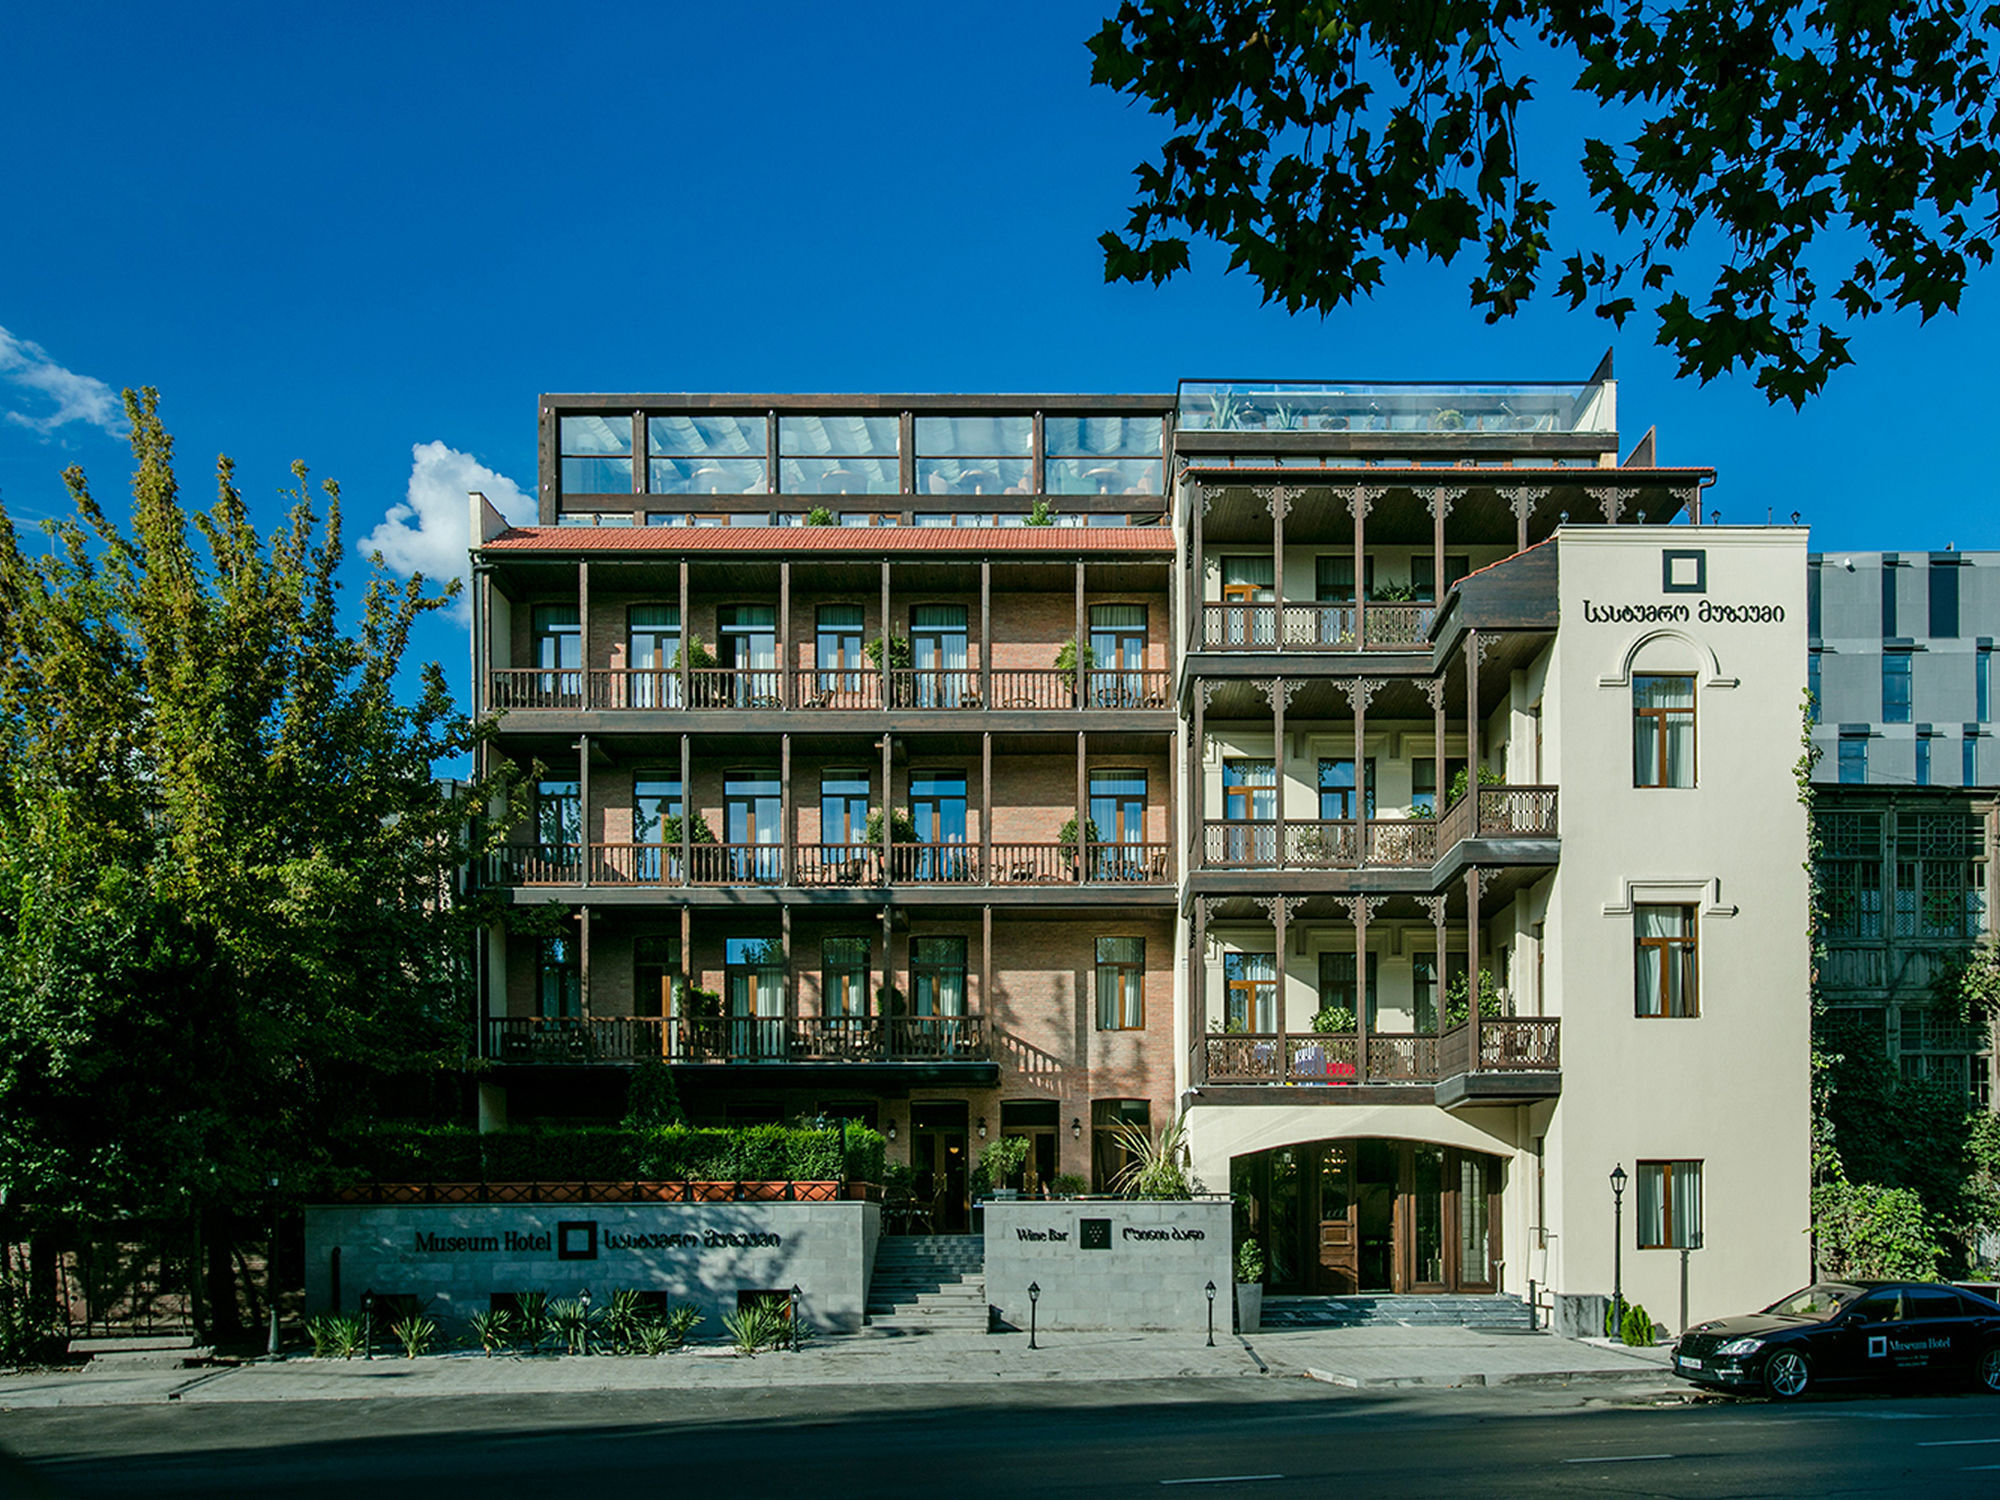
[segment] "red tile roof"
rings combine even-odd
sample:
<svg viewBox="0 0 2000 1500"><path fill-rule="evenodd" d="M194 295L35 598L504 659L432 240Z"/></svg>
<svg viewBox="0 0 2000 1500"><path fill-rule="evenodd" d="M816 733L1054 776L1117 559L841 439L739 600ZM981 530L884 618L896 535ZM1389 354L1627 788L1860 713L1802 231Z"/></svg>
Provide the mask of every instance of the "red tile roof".
<svg viewBox="0 0 2000 1500"><path fill-rule="evenodd" d="M697 553L707 552L832 553L864 555L923 553L1129 553L1170 557L1175 547L1169 527L788 527L534 527L512 527L478 549L495 552L626 552Z"/></svg>

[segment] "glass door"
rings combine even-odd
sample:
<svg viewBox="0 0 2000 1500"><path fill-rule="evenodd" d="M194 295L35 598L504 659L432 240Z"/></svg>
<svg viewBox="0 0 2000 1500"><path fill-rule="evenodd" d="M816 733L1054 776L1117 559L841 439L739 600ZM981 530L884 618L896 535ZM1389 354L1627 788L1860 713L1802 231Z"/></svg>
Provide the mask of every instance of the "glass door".
<svg viewBox="0 0 2000 1500"><path fill-rule="evenodd" d="M728 846L728 867L732 880L768 885L780 881L782 868L780 784L776 776L761 772L731 774L725 778L725 840Z"/></svg>
<svg viewBox="0 0 2000 1500"><path fill-rule="evenodd" d="M784 958L780 943L776 939L731 937L725 943L727 999L730 1021L730 1057L734 1060L776 1059L784 1056L785 988Z"/></svg>
<svg viewBox="0 0 2000 1500"><path fill-rule="evenodd" d="M1092 666L1089 687L1091 706L1136 708L1145 704L1144 677L1147 637L1147 610L1144 604L1092 605L1090 612L1090 642Z"/></svg>
<svg viewBox="0 0 2000 1500"><path fill-rule="evenodd" d="M680 707L679 677L680 627L678 605L632 606L628 611L627 658L630 684L626 700L635 708Z"/></svg>
<svg viewBox="0 0 2000 1500"><path fill-rule="evenodd" d="M806 707L865 707L873 705L873 697L867 693L867 684L873 680L870 663L865 658L863 637L865 617L863 607L857 604L822 605L817 612L814 691Z"/></svg>
<svg viewBox="0 0 2000 1500"><path fill-rule="evenodd" d="M1276 641L1274 567L1273 559L1267 557L1225 557L1222 561L1222 593L1223 603L1221 637L1215 644L1234 646L1271 645Z"/></svg>
<svg viewBox="0 0 2000 1500"><path fill-rule="evenodd" d="M832 879L841 884L859 884L873 852L867 844L866 829L869 812L870 777L866 770L829 770L822 774L819 865L822 879Z"/></svg>
<svg viewBox="0 0 2000 1500"><path fill-rule="evenodd" d="M1144 770L1098 770L1090 773L1089 820L1095 828L1089 858L1090 879L1135 881L1145 879L1146 806L1147 786Z"/></svg>
<svg viewBox="0 0 2000 1500"><path fill-rule="evenodd" d="M1318 1188L1319 1192L1317 1269L1316 1290L1329 1295L1349 1295L1359 1290L1359 1254L1358 1207L1355 1191L1355 1150L1351 1142L1328 1143L1319 1150Z"/></svg>
<svg viewBox="0 0 2000 1500"><path fill-rule="evenodd" d="M532 701L535 707L576 707L581 705L583 646L578 605L547 605L534 607L531 617L533 653L538 670Z"/></svg>
<svg viewBox="0 0 2000 1500"><path fill-rule="evenodd" d="M682 813L682 787L678 776L649 775L642 772L633 779L633 806L634 879L650 881L683 879L680 857L680 820Z"/></svg>
<svg viewBox="0 0 2000 1500"><path fill-rule="evenodd" d="M719 665L734 676L723 679L706 704L697 696L697 706L773 708L782 702L778 686L775 607L764 605L739 605L719 607L717 617Z"/></svg>
<svg viewBox="0 0 2000 1500"><path fill-rule="evenodd" d="M911 641L913 666L915 670L913 706L924 708L959 708L970 686L967 670L967 610L961 605L919 605L913 611Z"/></svg>
<svg viewBox="0 0 2000 1500"><path fill-rule="evenodd" d="M967 808L965 775L958 772L915 772L911 779L911 812L918 845L907 878L930 881L962 880L966 875Z"/></svg>
<svg viewBox="0 0 2000 1500"><path fill-rule="evenodd" d="M1223 864L1275 867L1278 792L1275 762L1269 759L1234 758L1223 761L1223 805L1224 823L1220 856Z"/></svg>

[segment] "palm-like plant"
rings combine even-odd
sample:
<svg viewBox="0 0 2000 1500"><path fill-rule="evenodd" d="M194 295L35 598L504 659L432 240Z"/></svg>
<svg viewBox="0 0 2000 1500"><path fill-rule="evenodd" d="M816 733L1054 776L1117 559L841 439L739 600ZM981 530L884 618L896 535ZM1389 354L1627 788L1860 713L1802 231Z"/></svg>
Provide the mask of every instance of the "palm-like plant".
<svg viewBox="0 0 2000 1500"><path fill-rule="evenodd" d="M1126 1155L1126 1163L1112 1179L1112 1190L1127 1196L1144 1199L1176 1199L1190 1197L1198 1188L1187 1171L1187 1128L1184 1114L1168 1122L1155 1139L1136 1123L1124 1122L1112 1127L1113 1139Z"/></svg>

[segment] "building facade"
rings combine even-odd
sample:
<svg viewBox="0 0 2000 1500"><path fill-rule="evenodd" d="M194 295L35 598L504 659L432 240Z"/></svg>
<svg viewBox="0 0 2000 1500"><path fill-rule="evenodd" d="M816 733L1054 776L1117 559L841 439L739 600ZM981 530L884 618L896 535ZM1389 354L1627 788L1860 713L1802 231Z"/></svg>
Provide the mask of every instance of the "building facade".
<svg viewBox="0 0 2000 1500"><path fill-rule="evenodd" d="M1804 532L1698 526L1705 469L1659 465L1650 432L1622 459L1609 369L1574 385L1421 387L1186 382L1175 396L560 396L541 400L541 524L512 529L476 499L474 679L496 753L538 767L532 812L490 874L509 901L481 963L486 1118L616 1113L623 1065L666 1058L696 1119L859 1118L888 1133L938 1231L966 1224L970 1164L986 1138L1027 1137L1026 1185L1108 1188L1122 1162L1112 1128L1185 1119L1192 1167L1267 1247L1274 1292L1612 1290L1668 1314L1689 1247L1694 1317L1774 1298L1806 1278L1807 1028L1805 816L1793 782L1807 654Z"/></svg>
<svg viewBox="0 0 2000 1500"><path fill-rule="evenodd" d="M1988 929L1993 843L1990 816L1995 776L1990 662L2000 627L2000 554L1948 550L1924 554L1838 552L1813 555L1808 567L1809 671L1817 709L1812 733L1822 953L1818 987L1829 1010L1861 1024L1904 1077L1933 1079L1964 1091L1970 1103L1992 1107L1994 1052L1991 1028L1966 1024L1936 989Z"/></svg>

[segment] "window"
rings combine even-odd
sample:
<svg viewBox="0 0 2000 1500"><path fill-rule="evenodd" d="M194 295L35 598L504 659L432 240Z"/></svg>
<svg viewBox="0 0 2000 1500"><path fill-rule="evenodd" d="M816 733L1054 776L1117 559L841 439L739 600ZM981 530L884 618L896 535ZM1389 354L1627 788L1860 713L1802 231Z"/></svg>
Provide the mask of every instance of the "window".
<svg viewBox="0 0 2000 1500"><path fill-rule="evenodd" d="M1819 722L1822 699L1822 685L1821 652L1816 649L1809 652L1808 661L1808 688L1811 699L1810 710L1813 724Z"/></svg>
<svg viewBox="0 0 2000 1500"><path fill-rule="evenodd" d="M1435 815L1440 811L1438 793L1437 762L1435 757L1412 759L1412 804L1415 809ZM1445 789L1447 793L1458 784L1458 778L1467 775L1467 762L1462 758L1447 757L1445 762L1446 772ZM1373 761L1370 765L1371 784Z"/></svg>
<svg viewBox="0 0 2000 1500"><path fill-rule="evenodd" d="M1229 758L1223 764L1223 813L1225 823L1234 825L1217 830L1223 844L1217 855L1225 863L1275 863L1276 844L1277 786L1275 763L1271 759Z"/></svg>
<svg viewBox="0 0 2000 1500"><path fill-rule="evenodd" d="M1821 637L1822 599L1822 565L1816 561L1808 564L1807 585L1807 625L1809 638L1816 640Z"/></svg>
<svg viewBox="0 0 2000 1500"><path fill-rule="evenodd" d="M677 605L639 605L628 608L627 668L630 675L627 700L632 708L679 707L679 680L680 632L679 609Z"/></svg>
<svg viewBox="0 0 2000 1500"><path fill-rule="evenodd" d="M767 450L767 422L763 416L677 414L649 417L647 425L649 491L662 494L737 494L766 493L770 489ZM689 524L727 524L719 520L704 518Z"/></svg>
<svg viewBox="0 0 2000 1500"><path fill-rule="evenodd" d="M778 777L767 772L729 773L725 779L724 815L729 875L733 881L772 884L781 879L783 860L781 841L781 792ZM703 873L697 865L697 879Z"/></svg>
<svg viewBox="0 0 2000 1500"><path fill-rule="evenodd" d="M779 422L780 488L785 492L812 494L892 494L901 492L900 459L900 418L894 415L850 415L846 416L781 416Z"/></svg>
<svg viewBox="0 0 2000 1500"><path fill-rule="evenodd" d="M967 940L961 936L930 936L911 938L911 967L915 1015L922 1017L957 1017L966 1015Z"/></svg>
<svg viewBox="0 0 2000 1500"><path fill-rule="evenodd" d="M674 1001L681 991L680 968L680 940L678 935L640 935L634 941L634 990L633 1015L644 1017L663 1017L674 1013Z"/></svg>
<svg viewBox="0 0 2000 1500"><path fill-rule="evenodd" d="M717 609L718 674L707 680L708 691L704 693L698 688L694 696L696 707L775 707L779 701L775 607L767 605L727 605Z"/></svg>
<svg viewBox="0 0 2000 1500"><path fill-rule="evenodd" d="M1322 758L1318 761L1317 780L1320 820L1350 820L1355 816L1354 797L1354 763L1352 758ZM1372 818L1376 812L1376 759L1371 757L1366 760L1364 770L1364 797L1368 816Z"/></svg>
<svg viewBox="0 0 2000 1500"><path fill-rule="evenodd" d="M1978 820L1963 814L1903 813L1896 819L1896 859L1894 865L1894 937L1958 939L1976 937L1984 930L1984 881L1983 844Z"/></svg>
<svg viewBox="0 0 2000 1500"><path fill-rule="evenodd" d="M1033 490L1033 419L1029 416L918 416L915 422L917 492L923 494L1030 494Z"/></svg>
<svg viewBox="0 0 2000 1500"><path fill-rule="evenodd" d="M820 839L822 857L830 866L861 859L865 852L870 793L870 777L866 770L828 770L822 774ZM857 867L852 873L854 879L859 879L860 871Z"/></svg>
<svg viewBox="0 0 2000 1500"><path fill-rule="evenodd" d="M562 484L564 494L595 494L628 493L632 491L632 423L629 416L565 416L559 419Z"/></svg>
<svg viewBox="0 0 2000 1500"><path fill-rule="evenodd" d="M1888 652L1882 658L1882 718L1885 723L1911 723L1911 655L1906 652Z"/></svg>
<svg viewBox="0 0 2000 1500"><path fill-rule="evenodd" d="M1047 470L1044 489L1050 495L1103 494L1158 495L1162 488L1162 420L1157 416L1135 417L1049 417L1044 419Z"/></svg>
<svg viewBox="0 0 2000 1500"><path fill-rule="evenodd" d="M1323 1010L1330 1007L1340 1007L1358 1016L1361 1008L1357 1005L1355 953L1349 952L1324 952L1319 955L1318 974L1319 1007ZM1376 1024L1377 1000L1378 954L1371 952L1367 955L1367 1024L1372 1032Z"/></svg>
<svg viewBox="0 0 2000 1500"><path fill-rule="evenodd" d="M1868 743L1865 735L1843 735L1838 742L1838 781L1843 784L1862 784L1868 780Z"/></svg>
<svg viewBox="0 0 2000 1500"><path fill-rule="evenodd" d="M964 879L970 871L964 846L967 839L966 779L963 773L946 771L919 771L912 774L910 784L911 815L919 848L911 852L915 862L906 879L947 881Z"/></svg>
<svg viewBox="0 0 2000 1500"><path fill-rule="evenodd" d="M817 673L811 707L872 707L870 684L875 681L877 668L867 659L864 647L864 607L858 604L821 605L816 615L815 665Z"/></svg>
<svg viewBox="0 0 2000 1500"><path fill-rule="evenodd" d="M725 939L725 978L731 1056L739 1058L782 1057L785 1040L785 954L777 938L732 937Z"/></svg>
<svg viewBox="0 0 2000 1500"><path fill-rule="evenodd" d="M1639 1161L1636 1174L1637 1240L1638 1248L1702 1249L1702 1163L1698 1161Z"/></svg>
<svg viewBox="0 0 2000 1500"><path fill-rule="evenodd" d="M1897 600L1897 570L1893 561L1885 557L1881 571L1881 634L1884 639L1895 637L1898 633Z"/></svg>
<svg viewBox="0 0 2000 1500"><path fill-rule="evenodd" d="M826 936L822 941L822 1014L826 1017L846 1020L864 1018L868 1015L871 941L867 935Z"/></svg>
<svg viewBox="0 0 2000 1500"><path fill-rule="evenodd" d="M1090 851L1091 879L1134 880L1146 878L1143 846L1146 841L1147 780L1145 770L1093 769L1089 774L1089 822L1094 825L1097 846Z"/></svg>
<svg viewBox="0 0 2000 1500"><path fill-rule="evenodd" d="M919 708L958 708L977 687L977 677L968 671L968 635L967 610L963 605L933 604L915 606L911 616L912 688L908 701Z"/></svg>
<svg viewBox="0 0 2000 1500"><path fill-rule="evenodd" d="M1136 937L1113 937L1096 939L1096 980L1097 1026L1099 1030L1137 1030L1145 1026L1143 986L1144 966L1144 940Z"/></svg>
<svg viewBox="0 0 2000 1500"><path fill-rule="evenodd" d="M579 961L574 941L568 935L556 935L541 940L538 952L537 986L538 1014L543 1018L570 1019L581 1017Z"/></svg>
<svg viewBox="0 0 2000 1500"><path fill-rule="evenodd" d="M1929 635L1935 638L1950 639L1959 636L1959 568L1956 562L1933 562L1929 568Z"/></svg>
<svg viewBox="0 0 2000 1500"><path fill-rule="evenodd" d="M1354 560L1351 553L1317 556L1315 563L1315 598L1318 603L1351 604L1355 602ZM1372 556L1365 559L1363 576L1368 591L1372 596L1374 588L1374 560Z"/></svg>
<svg viewBox="0 0 2000 1500"><path fill-rule="evenodd" d="M682 803L682 787L678 775L641 772L634 775L633 804L634 879L658 880L669 870L677 880L680 876L680 851Z"/></svg>
<svg viewBox="0 0 2000 1500"><path fill-rule="evenodd" d="M584 839L583 816L579 781L546 778L536 783L535 812L535 833L541 859L563 866L573 866L581 860Z"/></svg>
<svg viewBox="0 0 2000 1500"><path fill-rule="evenodd" d="M1225 1029L1234 1032L1270 1033L1276 1030L1276 970L1274 953L1231 953L1224 956L1225 994Z"/></svg>
<svg viewBox="0 0 2000 1500"><path fill-rule="evenodd" d="M1981 649L1974 654L1976 710L1975 717L1978 722L1985 723L1991 721L1990 698L1990 668L1991 652Z"/></svg>
<svg viewBox="0 0 2000 1500"><path fill-rule="evenodd" d="M1106 1193L1118 1190L1126 1170L1136 1158L1119 1138L1119 1126L1129 1127L1151 1139L1150 1102L1143 1100L1093 1100L1091 1111L1094 1192Z"/></svg>
<svg viewBox="0 0 2000 1500"><path fill-rule="evenodd" d="M1883 819L1878 812L1827 812L1814 816L1822 853L1817 871L1826 937L1878 939L1882 934L1883 898Z"/></svg>
<svg viewBox="0 0 2000 1500"><path fill-rule="evenodd" d="M531 649L536 667L542 669L536 678L531 701L541 707L581 706L583 650L578 606L573 604L534 606L531 613Z"/></svg>
<svg viewBox="0 0 2000 1500"><path fill-rule="evenodd" d="M1962 750L1961 785L1969 787L1980 785L1978 770L1978 735L1968 728L1962 740Z"/></svg>
<svg viewBox="0 0 2000 1500"><path fill-rule="evenodd" d="M1229 646L1270 645L1276 640L1276 610L1265 607L1276 599L1273 558L1267 556L1240 556L1221 559L1222 598L1224 607L1217 622L1212 616L1208 644Z"/></svg>
<svg viewBox="0 0 2000 1500"><path fill-rule="evenodd" d="M1694 909L1688 906L1642 905L1635 907L1635 1016L1644 1017L1683 1018L1697 1016L1696 963L1696 921Z"/></svg>
<svg viewBox="0 0 2000 1500"><path fill-rule="evenodd" d="M1928 786L1932 784L1932 743L1934 735L1927 730L1918 736L1915 743L1915 784L1919 786Z"/></svg>
<svg viewBox="0 0 2000 1500"><path fill-rule="evenodd" d="M1683 675L1635 675L1633 682L1634 708L1634 786L1641 787L1687 788L1694 786L1695 713L1695 677Z"/></svg>
<svg viewBox="0 0 2000 1500"><path fill-rule="evenodd" d="M1416 553L1411 557L1411 586L1415 599L1422 602L1434 602L1435 571L1432 554ZM1444 581L1447 592L1471 572L1469 555L1445 554Z"/></svg>
<svg viewBox="0 0 2000 1500"><path fill-rule="evenodd" d="M1143 604L1093 605L1090 610L1090 653L1089 702L1096 707L1139 707L1144 704L1147 637L1147 607Z"/></svg>

